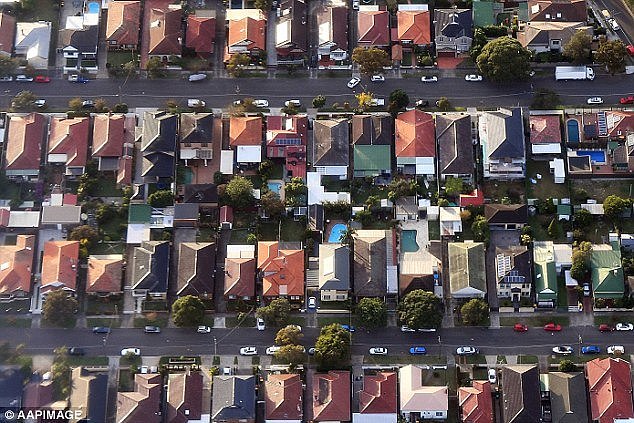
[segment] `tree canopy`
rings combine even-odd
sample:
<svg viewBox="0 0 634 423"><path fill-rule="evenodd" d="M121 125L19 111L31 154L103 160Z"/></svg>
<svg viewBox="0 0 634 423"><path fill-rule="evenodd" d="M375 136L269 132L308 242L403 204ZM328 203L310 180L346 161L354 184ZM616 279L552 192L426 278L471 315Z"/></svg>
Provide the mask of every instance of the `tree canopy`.
<svg viewBox="0 0 634 423"><path fill-rule="evenodd" d="M0 55L0 76L13 75L17 69L18 63L16 60L4 55Z"/></svg>
<svg viewBox="0 0 634 423"><path fill-rule="evenodd" d="M464 184L463 180L460 178L448 177L445 182L445 193L449 196L456 196L462 193Z"/></svg>
<svg viewBox="0 0 634 423"><path fill-rule="evenodd" d="M563 47L563 54L572 61L577 64L584 63L588 60L592 49L592 36L584 30L578 30Z"/></svg>
<svg viewBox="0 0 634 423"><path fill-rule="evenodd" d="M172 304L172 316L175 325L179 327L193 327L202 324L205 312L205 305L199 297L191 295L187 295L179 298Z"/></svg>
<svg viewBox="0 0 634 423"><path fill-rule="evenodd" d="M173 205L174 201L174 195L171 190L159 190L154 192L149 195L147 200L149 204L153 207L158 208L162 208Z"/></svg>
<svg viewBox="0 0 634 423"><path fill-rule="evenodd" d="M300 345L290 345L284 345L275 353L275 357L279 362L288 363L292 368L304 362L305 356L305 348Z"/></svg>
<svg viewBox="0 0 634 423"><path fill-rule="evenodd" d="M405 325L413 329L428 328L438 328L442 321L441 300L432 293L422 290L414 290L406 295L399 305L398 314L400 322Z"/></svg>
<svg viewBox="0 0 634 423"><path fill-rule="evenodd" d="M463 324L472 326L485 324L488 320L489 316L489 308L487 303L481 299L477 298L474 298L462 305L460 312Z"/></svg>
<svg viewBox="0 0 634 423"><path fill-rule="evenodd" d="M489 227L486 219L483 215L479 215L475 217L471 227L473 235L475 241L488 243L490 235Z"/></svg>
<svg viewBox="0 0 634 423"><path fill-rule="evenodd" d="M625 68L625 61L628 54L626 47L621 40L606 40L604 39L600 41L596 54L594 56L596 61L604 65L608 71L613 75L622 72Z"/></svg>
<svg viewBox="0 0 634 423"><path fill-rule="evenodd" d="M356 310L357 316L360 322L360 324L367 328L376 328L385 326L387 322L387 308L385 302L377 298L362 298L357 305Z"/></svg>
<svg viewBox="0 0 634 423"><path fill-rule="evenodd" d="M631 200L625 199L620 197L616 195L611 195L606 197L603 203L604 213L606 217L613 220L617 220L623 213L626 208L631 205Z"/></svg>
<svg viewBox="0 0 634 423"><path fill-rule="evenodd" d="M14 97L11 103L11 108L17 110L28 110L32 109L35 105L36 97L31 91L21 91Z"/></svg>
<svg viewBox="0 0 634 423"><path fill-rule="evenodd" d="M278 194L272 191L267 191L261 195L260 202L262 207L268 216L275 217L281 215L285 208L284 202L280 198Z"/></svg>
<svg viewBox="0 0 634 423"><path fill-rule="evenodd" d="M43 319L51 325L60 327L67 326L74 321L74 314L78 308L78 303L76 299L69 296L67 292L63 290L58 290L48 293L43 306L42 315Z"/></svg>
<svg viewBox="0 0 634 423"><path fill-rule="evenodd" d="M235 176L226 186L225 193L228 199L230 205L236 208L245 208L250 206L254 203L253 190L253 183L248 179L241 176Z"/></svg>
<svg viewBox="0 0 634 423"><path fill-rule="evenodd" d="M389 100L390 103L395 103L398 109L404 109L409 103L409 97L405 91L401 89L396 89L390 93Z"/></svg>
<svg viewBox="0 0 634 423"><path fill-rule="evenodd" d="M312 103L313 107L317 108L321 108L325 106L326 102L326 98L325 96L320 94L314 98L313 97Z"/></svg>
<svg viewBox="0 0 634 423"><path fill-rule="evenodd" d="M296 345L300 343L303 336L301 330L298 326L294 325L289 325L280 329L277 333L275 339L275 343L280 346L287 345Z"/></svg>
<svg viewBox="0 0 634 423"><path fill-rule="evenodd" d="M334 323L321 328L320 334L315 343L315 357L321 368L337 368L345 366L349 358L350 348L350 333L337 323Z"/></svg>
<svg viewBox="0 0 634 423"><path fill-rule="evenodd" d="M532 53L521 45L518 40L507 37L501 37L490 41L486 44L477 58L477 66L481 73L488 79L494 82L508 82L527 79L531 71L530 62Z"/></svg>
<svg viewBox="0 0 634 423"><path fill-rule="evenodd" d="M394 178L387 187L388 191L388 197L391 201L395 201L398 199L406 196L410 196L415 194L418 186L415 180L410 180L403 178Z"/></svg>
<svg viewBox="0 0 634 423"><path fill-rule="evenodd" d="M383 67L391 65L390 64L388 53L381 49L373 47L371 48L357 47L353 50L352 61L359 65L361 73L367 75L371 75L379 73L383 71Z"/></svg>
<svg viewBox="0 0 634 423"><path fill-rule="evenodd" d="M281 298L272 300L269 305L258 308L256 313L258 317L262 318L268 326L278 327L286 325L288 321L291 309L290 304L286 299Z"/></svg>

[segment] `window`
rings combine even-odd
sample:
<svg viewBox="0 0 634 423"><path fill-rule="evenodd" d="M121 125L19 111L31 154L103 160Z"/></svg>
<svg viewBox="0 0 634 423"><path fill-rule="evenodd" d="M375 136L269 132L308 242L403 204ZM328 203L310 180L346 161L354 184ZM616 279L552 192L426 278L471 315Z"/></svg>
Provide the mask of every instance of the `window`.
<svg viewBox="0 0 634 423"><path fill-rule="evenodd" d="M545 18L548 19L552 18L551 17L551 15L549 14L545 14Z"/></svg>
<svg viewBox="0 0 634 423"><path fill-rule="evenodd" d="M435 413L436 417L441 417L445 414L443 412L439 411L438 411Z"/></svg>
<svg viewBox="0 0 634 423"><path fill-rule="evenodd" d="M331 300L331 299L330 295L323 295L322 298L323 296L323 300L327 301L330 300Z"/></svg>

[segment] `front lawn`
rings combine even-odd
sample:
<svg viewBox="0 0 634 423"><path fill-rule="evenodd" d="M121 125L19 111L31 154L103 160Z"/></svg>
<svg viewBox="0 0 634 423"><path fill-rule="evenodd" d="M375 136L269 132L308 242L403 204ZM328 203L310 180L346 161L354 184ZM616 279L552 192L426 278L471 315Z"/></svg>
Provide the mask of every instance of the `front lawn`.
<svg viewBox="0 0 634 423"><path fill-rule="evenodd" d="M121 327L121 320L118 318L87 318L87 325L89 328L98 327L106 327L117 328Z"/></svg>
<svg viewBox="0 0 634 423"><path fill-rule="evenodd" d="M525 188L523 183L514 181L501 181L487 180L482 185L485 198L492 200L493 203L501 203L503 198L507 198L514 204L524 203L525 199Z"/></svg>
<svg viewBox="0 0 634 423"><path fill-rule="evenodd" d="M442 365L446 364L446 356L438 357L438 355L415 355L405 354L381 356L377 355L369 355L365 354L363 359L364 364L377 365L424 364L433 365Z"/></svg>
<svg viewBox="0 0 634 423"><path fill-rule="evenodd" d="M67 361L71 367L84 366L108 366L109 362L108 361L108 357L102 356L94 357L96 356L67 356Z"/></svg>
<svg viewBox="0 0 634 423"><path fill-rule="evenodd" d="M620 322L627 323L634 323L634 313L608 313L604 314L594 314L594 324L597 326L601 324L609 324L614 326L615 324Z"/></svg>
<svg viewBox="0 0 634 423"><path fill-rule="evenodd" d="M539 361L537 356L533 355L519 355L517 359L517 363L520 364L537 364Z"/></svg>
<svg viewBox="0 0 634 423"><path fill-rule="evenodd" d="M166 327L168 322L168 318L166 314L158 315L153 313L149 313L142 317L134 317L134 328L142 328L146 326L151 326Z"/></svg>
<svg viewBox="0 0 634 423"><path fill-rule="evenodd" d="M5 317L0 317L0 327L24 328L31 328L31 318L26 318L10 316Z"/></svg>
<svg viewBox="0 0 634 423"><path fill-rule="evenodd" d="M123 310L123 300L122 296L104 297L105 298L90 296L89 295L87 300L86 315L113 315L117 314Z"/></svg>
<svg viewBox="0 0 634 423"><path fill-rule="evenodd" d="M238 327L255 327L256 323L256 318L250 315L246 317L241 321L239 321L237 317L226 317L225 320L225 326L229 328Z"/></svg>
<svg viewBox="0 0 634 423"><path fill-rule="evenodd" d="M133 390L133 376L129 369L119 369L119 375L118 392L129 392Z"/></svg>

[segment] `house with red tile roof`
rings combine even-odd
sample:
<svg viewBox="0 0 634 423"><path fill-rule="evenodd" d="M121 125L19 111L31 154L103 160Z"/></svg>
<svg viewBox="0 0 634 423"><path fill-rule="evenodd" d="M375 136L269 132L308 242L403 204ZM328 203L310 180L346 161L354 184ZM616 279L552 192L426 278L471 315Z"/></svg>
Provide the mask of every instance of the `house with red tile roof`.
<svg viewBox="0 0 634 423"><path fill-rule="evenodd" d="M117 408L116 423L162 423L161 408L161 393L163 388L162 377L160 374L143 374L137 373L134 377L134 390L130 392L117 392Z"/></svg>
<svg viewBox="0 0 634 423"><path fill-rule="evenodd" d="M266 49L265 38L266 40L266 21L262 14L258 19L253 16L248 16L232 19L228 18L227 55L238 53L251 54L256 54ZM227 61L229 56L226 56Z"/></svg>
<svg viewBox="0 0 634 423"><path fill-rule="evenodd" d="M365 375L363 381L363 388L358 395L358 412L353 413L353 421L356 423L368 423L376 421L385 422L396 422L398 413L397 386L398 377L396 372L379 372L373 375Z"/></svg>
<svg viewBox="0 0 634 423"><path fill-rule="evenodd" d="M140 36L141 1L114 1L108 5L107 14L106 31L105 33L107 46L109 50L125 49L128 50L138 50Z"/></svg>
<svg viewBox="0 0 634 423"><path fill-rule="evenodd" d="M351 373L348 371L333 371L325 373L314 373L312 383L312 421L319 422L346 422L351 420Z"/></svg>
<svg viewBox="0 0 634 423"><path fill-rule="evenodd" d="M188 15L187 20L187 28L185 37L186 47L193 50L199 57L208 58L214 53L216 25L216 17L207 15L207 11L197 10L195 14Z"/></svg>
<svg viewBox="0 0 634 423"><path fill-rule="evenodd" d="M435 125L432 115L416 109L398 115L395 122L395 155L397 159L397 168L401 173L406 174L424 175L432 178L435 174L436 154Z"/></svg>
<svg viewBox="0 0 634 423"><path fill-rule="evenodd" d="M531 111L529 118L530 133L531 153L534 155L559 155L561 151L562 132L561 123L563 112L554 113L550 112L535 111Z"/></svg>
<svg viewBox="0 0 634 423"><path fill-rule="evenodd" d="M263 121L261 117L255 116L244 117L232 116L229 122L229 145L236 150L236 157L237 163L260 163L262 158Z"/></svg>
<svg viewBox="0 0 634 423"><path fill-rule="evenodd" d="M88 266L86 288L86 293L91 294L113 294L122 292L123 258L122 254L113 254L111 255L92 255L88 257Z"/></svg>
<svg viewBox="0 0 634 423"><path fill-rule="evenodd" d="M0 13L0 54L7 57L11 57L13 49L14 42L16 31L16 19L12 16L6 13Z"/></svg>
<svg viewBox="0 0 634 423"><path fill-rule="evenodd" d="M414 53L414 49L418 46L425 46L430 45L432 41L431 32L431 20L428 5L409 5L400 4L398 8L397 15L397 28L393 32L392 39L399 42L403 52ZM416 55L412 54L412 63L402 63L403 66L416 66Z"/></svg>
<svg viewBox="0 0 634 423"><path fill-rule="evenodd" d="M166 7L160 8L152 8L150 12L149 34L148 57L160 57L163 61L167 61L169 56L175 56L180 57L182 53L182 45L183 37L181 21L182 17L182 12L180 4L171 4Z"/></svg>
<svg viewBox="0 0 634 423"><path fill-rule="evenodd" d="M269 158L285 158L286 177L297 177L306 178L306 157L308 117L303 115L283 116L267 116L266 147L266 156Z"/></svg>
<svg viewBox="0 0 634 423"><path fill-rule="evenodd" d="M49 241L44 244L41 275L41 290L42 294L61 289L67 291L76 292L77 272L79 264L79 249L80 245L79 241Z"/></svg>
<svg viewBox="0 0 634 423"><path fill-rule="evenodd" d="M358 46L363 47L386 47L390 45L389 12L386 10L379 10L379 6L364 6L358 12L358 20L357 24L358 38Z"/></svg>
<svg viewBox="0 0 634 423"><path fill-rule="evenodd" d="M595 359L587 363L585 373L587 378L590 401L591 417L593 422L604 423L613 423L616 418L634 418L634 407L632 397L631 367L629 362L619 358L606 358L604 359Z"/></svg>
<svg viewBox="0 0 634 423"><path fill-rule="evenodd" d="M255 245L228 245L225 262L224 283L224 293L225 299L231 300L235 300L239 298L246 299L252 299L255 295L255 274L256 270Z"/></svg>
<svg viewBox="0 0 634 423"><path fill-rule="evenodd" d="M5 166L6 176L11 179L17 178L36 179L39 175L39 170L41 162L41 147L45 139L47 128L47 117L41 114L34 113L26 115L12 115L8 116L8 131L5 146Z"/></svg>
<svg viewBox="0 0 634 423"><path fill-rule="evenodd" d="M79 176L84 173L87 160L88 143L90 128L90 119L86 117L69 118L56 116L50 120L48 146L46 162L49 164L61 164L65 166L67 176Z"/></svg>
<svg viewBox="0 0 634 423"><path fill-rule="evenodd" d="M349 67L348 36L348 7L324 7L317 11L317 23L319 31L318 38L319 43L318 49L319 68L334 68L342 66Z"/></svg>
<svg viewBox="0 0 634 423"><path fill-rule="evenodd" d="M132 178L132 163L134 152L134 144L135 126L136 120L134 115L112 114L95 114L93 118L93 136L92 157L98 159L98 170L106 172L114 172L116 176L116 183L124 185L130 185Z"/></svg>
<svg viewBox="0 0 634 423"><path fill-rule="evenodd" d="M265 422L303 423L303 393L302 380L299 374L276 374L270 373L267 377L264 387L265 405Z"/></svg>
<svg viewBox="0 0 634 423"><path fill-rule="evenodd" d="M289 248L282 243L275 241L262 241L257 244L258 255L257 262L257 268L260 273L262 281L262 294L265 299L270 300L281 298L286 298L291 301L301 302L303 298L304 288L304 254L303 249Z"/></svg>
<svg viewBox="0 0 634 423"><path fill-rule="evenodd" d="M35 235L17 235L15 245L4 245L0 246L0 299L5 300L28 297L31 292L31 282L33 270L35 239Z"/></svg>
<svg viewBox="0 0 634 423"><path fill-rule="evenodd" d="M491 384L487 381L482 381L474 380L471 387L460 387L458 390L459 404L461 416L461 421L472 423L494 423Z"/></svg>
<svg viewBox="0 0 634 423"><path fill-rule="evenodd" d="M553 22L586 22L588 19L588 14L586 0L528 0L528 20L532 22L534 21Z"/></svg>
<svg viewBox="0 0 634 423"><path fill-rule="evenodd" d="M180 423L209 421L209 415L205 416L202 414L203 408L203 377L200 371L191 371L189 369L182 373L169 373L167 380L167 416L166 423ZM201 419L206 416L206 420Z"/></svg>

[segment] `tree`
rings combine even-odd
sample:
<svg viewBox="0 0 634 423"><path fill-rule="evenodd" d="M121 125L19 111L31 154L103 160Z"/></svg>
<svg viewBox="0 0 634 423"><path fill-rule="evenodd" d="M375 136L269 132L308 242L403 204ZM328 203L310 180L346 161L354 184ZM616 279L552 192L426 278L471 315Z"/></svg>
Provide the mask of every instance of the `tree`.
<svg viewBox="0 0 634 423"><path fill-rule="evenodd" d="M561 360L559 364L559 371L562 372L576 372L577 370L577 366L572 361L568 360Z"/></svg>
<svg viewBox="0 0 634 423"><path fill-rule="evenodd" d="M350 348L350 333L344 329L340 324L334 323L321 328L320 334L315 343L315 357L321 368L335 368L344 366L347 362L349 358Z"/></svg>
<svg viewBox="0 0 634 423"><path fill-rule="evenodd" d="M312 100L312 104L314 108L321 108L325 106L326 102L326 98L325 96L320 94Z"/></svg>
<svg viewBox="0 0 634 423"><path fill-rule="evenodd" d="M479 215L474 218L471 228L475 241L488 243L490 235L488 223L485 217L481 215Z"/></svg>
<svg viewBox="0 0 634 423"><path fill-rule="evenodd" d="M626 47L621 40L609 40L603 39L599 42L599 46L594 57L596 61L604 65L608 71L613 75L622 72L625 68L625 61L628 54Z"/></svg>
<svg viewBox="0 0 634 423"><path fill-rule="evenodd" d="M288 321L291 309L290 304L286 299L281 298L272 300L269 305L258 308L256 312L257 316L263 319L268 326L278 327L286 325Z"/></svg>
<svg viewBox="0 0 634 423"><path fill-rule="evenodd" d="M268 191L261 195L260 202L262 207L268 216L272 217L281 215L285 208L284 202L282 202L278 194L272 191Z"/></svg>
<svg viewBox="0 0 634 423"><path fill-rule="evenodd" d="M166 75L165 69L163 63L159 57L151 57L146 64L146 69L148 73L149 78L152 79L164 78Z"/></svg>
<svg viewBox="0 0 634 423"><path fill-rule="evenodd" d="M198 296L188 295L179 298L172 304L172 316L175 325L179 327L194 327L202 324L205 312L205 306L202 300Z"/></svg>
<svg viewBox="0 0 634 423"><path fill-rule="evenodd" d="M247 244L252 245L253 245L257 244L258 240L257 235L253 233L249 233L246 238L246 240Z"/></svg>
<svg viewBox="0 0 634 423"><path fill-rule="evenodd" d="M30 91L21 91L15 96L11 102L11 108L15 110L31 110L35 106L36 96Z"/></svg>
<svg viewBox="0 0 634 423"><path fill-rule="evenodd" d="M575 225L579 228L583 228L589 225L593 221L593 217L592 215L588 210L584 209L581 209L574 213L574 221Z"/></svg>
<svg viewBox="0 0 634 423"><path fill-rule="evenodd" d="M94 102L94 106L95 112L100 113L109 111L108 110L108 104L105 99L101 98L97 98Z"/></svg>
<svg viewBox="0 0 634 423"><path fill-rule="evenodd" d="M375 220L375 219L371 211L366 209L364 209L356 212L354 219L355 221L360 222L363 227L367 227L367 226L371 225L372 221Z"/></svg>
<svg viewBox="0 0 634 423"><path fill-rule="evenodd" d="M611 195L606 197L603 203L604 212L605 216L614 221L618 220L621 216L626 208L631 205L630 200L625 199L620 197L616 195Z"/></svg>
<svg viewBox="0 0 634 423"><path fill-rule="evenodd" d="M346 225L346 229L342 232L340 236L339 241L342 245L351 246L353 245L354 241L354 235L356 234L356 230L351 226L350 225Z"/></svg>
<svg viewBox="0 0 634 423"><path fill-rule="evenodd" d="M281 362L290 364L291 367L294 367L304 362L305 356L305 348L300 345L283 345L275 354L275 358Z"/></svg>
<svg viewBox="0 0 634 423"><path fill-rule="evenodd" d="M481 299L475 298L462 305L460 312L463 324L472 326L485 324L488 320L489 316L489 308L487 303Z"/></svg>
<svg viewBox="0 0 634 423"><path fill-rule="evenodd" d="M575 34L570 39L563 47L563 54L573 62L577 64L584 63L588 60L592 49L592 36L584 30L577 30Z"/></svg>
<svg viewBox="0 0 634 423"><path fill-rule="evenodd" d="M83 101L80 97L77 97L70 99L68 103L68 108L73 111L78 111L82 110L83 105Z"/></svg>
<svg viewBox="0 0 634 423"><path fill-rule="evenodd" d="M409 97L405 91L401 89L396 89L390 93L389 100L390 103L395 103L397 108L400 110L405 108L409 103Z"/></svg>
<svg viewBox="0 0 634 423"><path fill-rule="evenodd" d="M288 345L299 345L303 336L301 330L298 326L294 325L289 325L280 329L277 333L275 339L276 344L281 346Z"/></svg>
<svg viewBox="0 0 634 423"><path fill-rule="evenodd" d="M78 308L78 304L77 300L69 296L65 290L58 290L48 293L43 306L42 315L44 320L51 325L63 327L68 325L74 321L74 314Z"/></svg>
<svg viewBox="0 0 634 423"><path fill-rule="evenodd" d="M136 60L132 60L128 62L127 62L122 65L121 66L123 72L126 77L136 76L137 75L138 67L138 63Z"/></svg>
<svg viewBox="0 0 634 423"><path fill-rule="evenodd" d="M68 348L65 346L61 346L54 349L54 360L51 368L51 372L55 391L58 396L66 398L70 393L70 382L71 370L67 355Z"/></svg>
<svg viewBox="0 0 634 423"><path fill-rule="evenodd" d="M300 177L294 177L284 186L285 198L286 204L290 206L296 206L300 205L300 197L307 195L307 188L302 178Z"/></svg>
<svg viewBox="0 0 634 423"><path fill-rule="evenodd" d="M359 65L361 73L367 75L373 75L382 72L383 67L390 65L389 57L386 51L373 47L371 48L357 47L353 50L352 61Z"/></svg>
<svg viewBox="0 0 634 423"><path fill-rule="evenodd" d="M477 66L481 73L488 79L494 82L508 82L527 79L531 71L530 62L532 54L528 49L524 48L518 40L507 37L503 37L492 40L486 44L477 58Z"/></svg>
<svg viewBox="0 0 634 423"><path fill-rule="evenodd" d="M440 299L430 292L418 289L412 291L406 295L399 305L398 310L399 319L401 323L413 329L428 328L438 328L442 321L441 303Z"/></svg>
<svg viewBox="0 0 634 423"><path fill-rule="evenodd" d="M414 195L417 189L417 184L415 180L410 180L402 178L394 178L389 184L387 188L388 190L388 199L393 202L400 198L407 196Z"/></svg>
<svg viewBox="0 0 634 423"><path fill-rule="evenodd" d="M162 208L173 205L174 201L174 195L171 190L158 190L149 195L147 200L149 204L153 207L158 208Z"/></svg>
<svg viewBox="0 0 634 423"><path fill-rule="evenodd" d="M76 241L82 241L87 244L92 244L97 240L99 235L97 231L94 227L87 225L80 225L73 228L69 236L69 240Z"/></svg>
<svg viewBox="0 0 634 423"><path fill-rule="evenodd" d="M13 75L16 71L18 66L18 62L16 60L4 55L0 55L0 77L2 76Z"/></svg>
<svg viewBox="0 0 634 423"><path fill-rule="evenodd" d="M226 66L228 72L230 76L237 77L241 77L244 71L244 67L250 65L250 57L247 55L242 53L232 54Z"/></svg>
<svg viewBox="0 0 634 423"><path fill-rule="evenodd" d="M560 237L561 235L561 227L557 219L553 218L550 223L547 229L548 236L552 239L556 239Z"/></svg>
<svg viewBox="0 0 634 423"><path fill-rule="evenodd" d="M129 109L127 104L125 103L118 103L113 106L113 112L116 113L128 113L128 111Z"/></svg>
<svg viewBox="0 0 634 423"><path fill-rule="evenodd" d="M549 110L556 109L561 103L560 99L556 92L548 89L538 89L535 93L532 101L531 108L539 110Z"/></svg>
<svg viewBox="0 0 634 423"><path fill-rule="evenodd" d="M387 308L385 303L381 300L377 298L362 298L356 306L356 311L358 319L364 327L371 328L384 327L387 323Z"/></svg>
<svg viewBox="0 0 634 423"><path fill-rule="evenodd" d="M363 91L363 92L356 94L355 96L357 100L358 104L358 108L362 111L364 111L368 109L371 105L373 99L373 95L372 93Z"/></svg>
<svg viewBox="0 0 634 423"><path fill-rule="evenodd" d="M464 183L462 179L453 177L448 177L445 182L445 193L449 196L456 196L462 193Z"/></svg>
<svg viewBox="0 0 634 423"><path fill-rule="evenodd" d="M484 31L480 28L475 28L473 32L473 37L470 52L471 59L475 62L482 51L483 47L488 43L488 39Z"/></svg>
<svg viewBox="0 0 634 423"><path fill-rule="evenodd" d="M253 183L248 179L241 176L236 176L227 184L225 193L226 193L230 205L236 208L246 208L252 205L254 201L253 192Z"/></svg>
<svg viewBox="0 0 634 423"><path fill-rule="evenodd" d="M445 112L450 110L451 108L451 104L449 100L445 97L440 97L440 98L436 103L437 108L441 111Z"/></svg>
<svg viewBox="0 0 634 423"><path fill-rule="evenodd" d="M585 241L580 243L577 247L573 249L572 257L571 276L579 282L584 281L590 269L590 264L592 248L592 243Z"/></svg>
<svg viewBox="0 0 634 423"><path fill-rule="evenodd" d="M256 8L257 8L268 14L268 13L271 9L272 5L272 0L255 0L254 4Z"/></svg>

